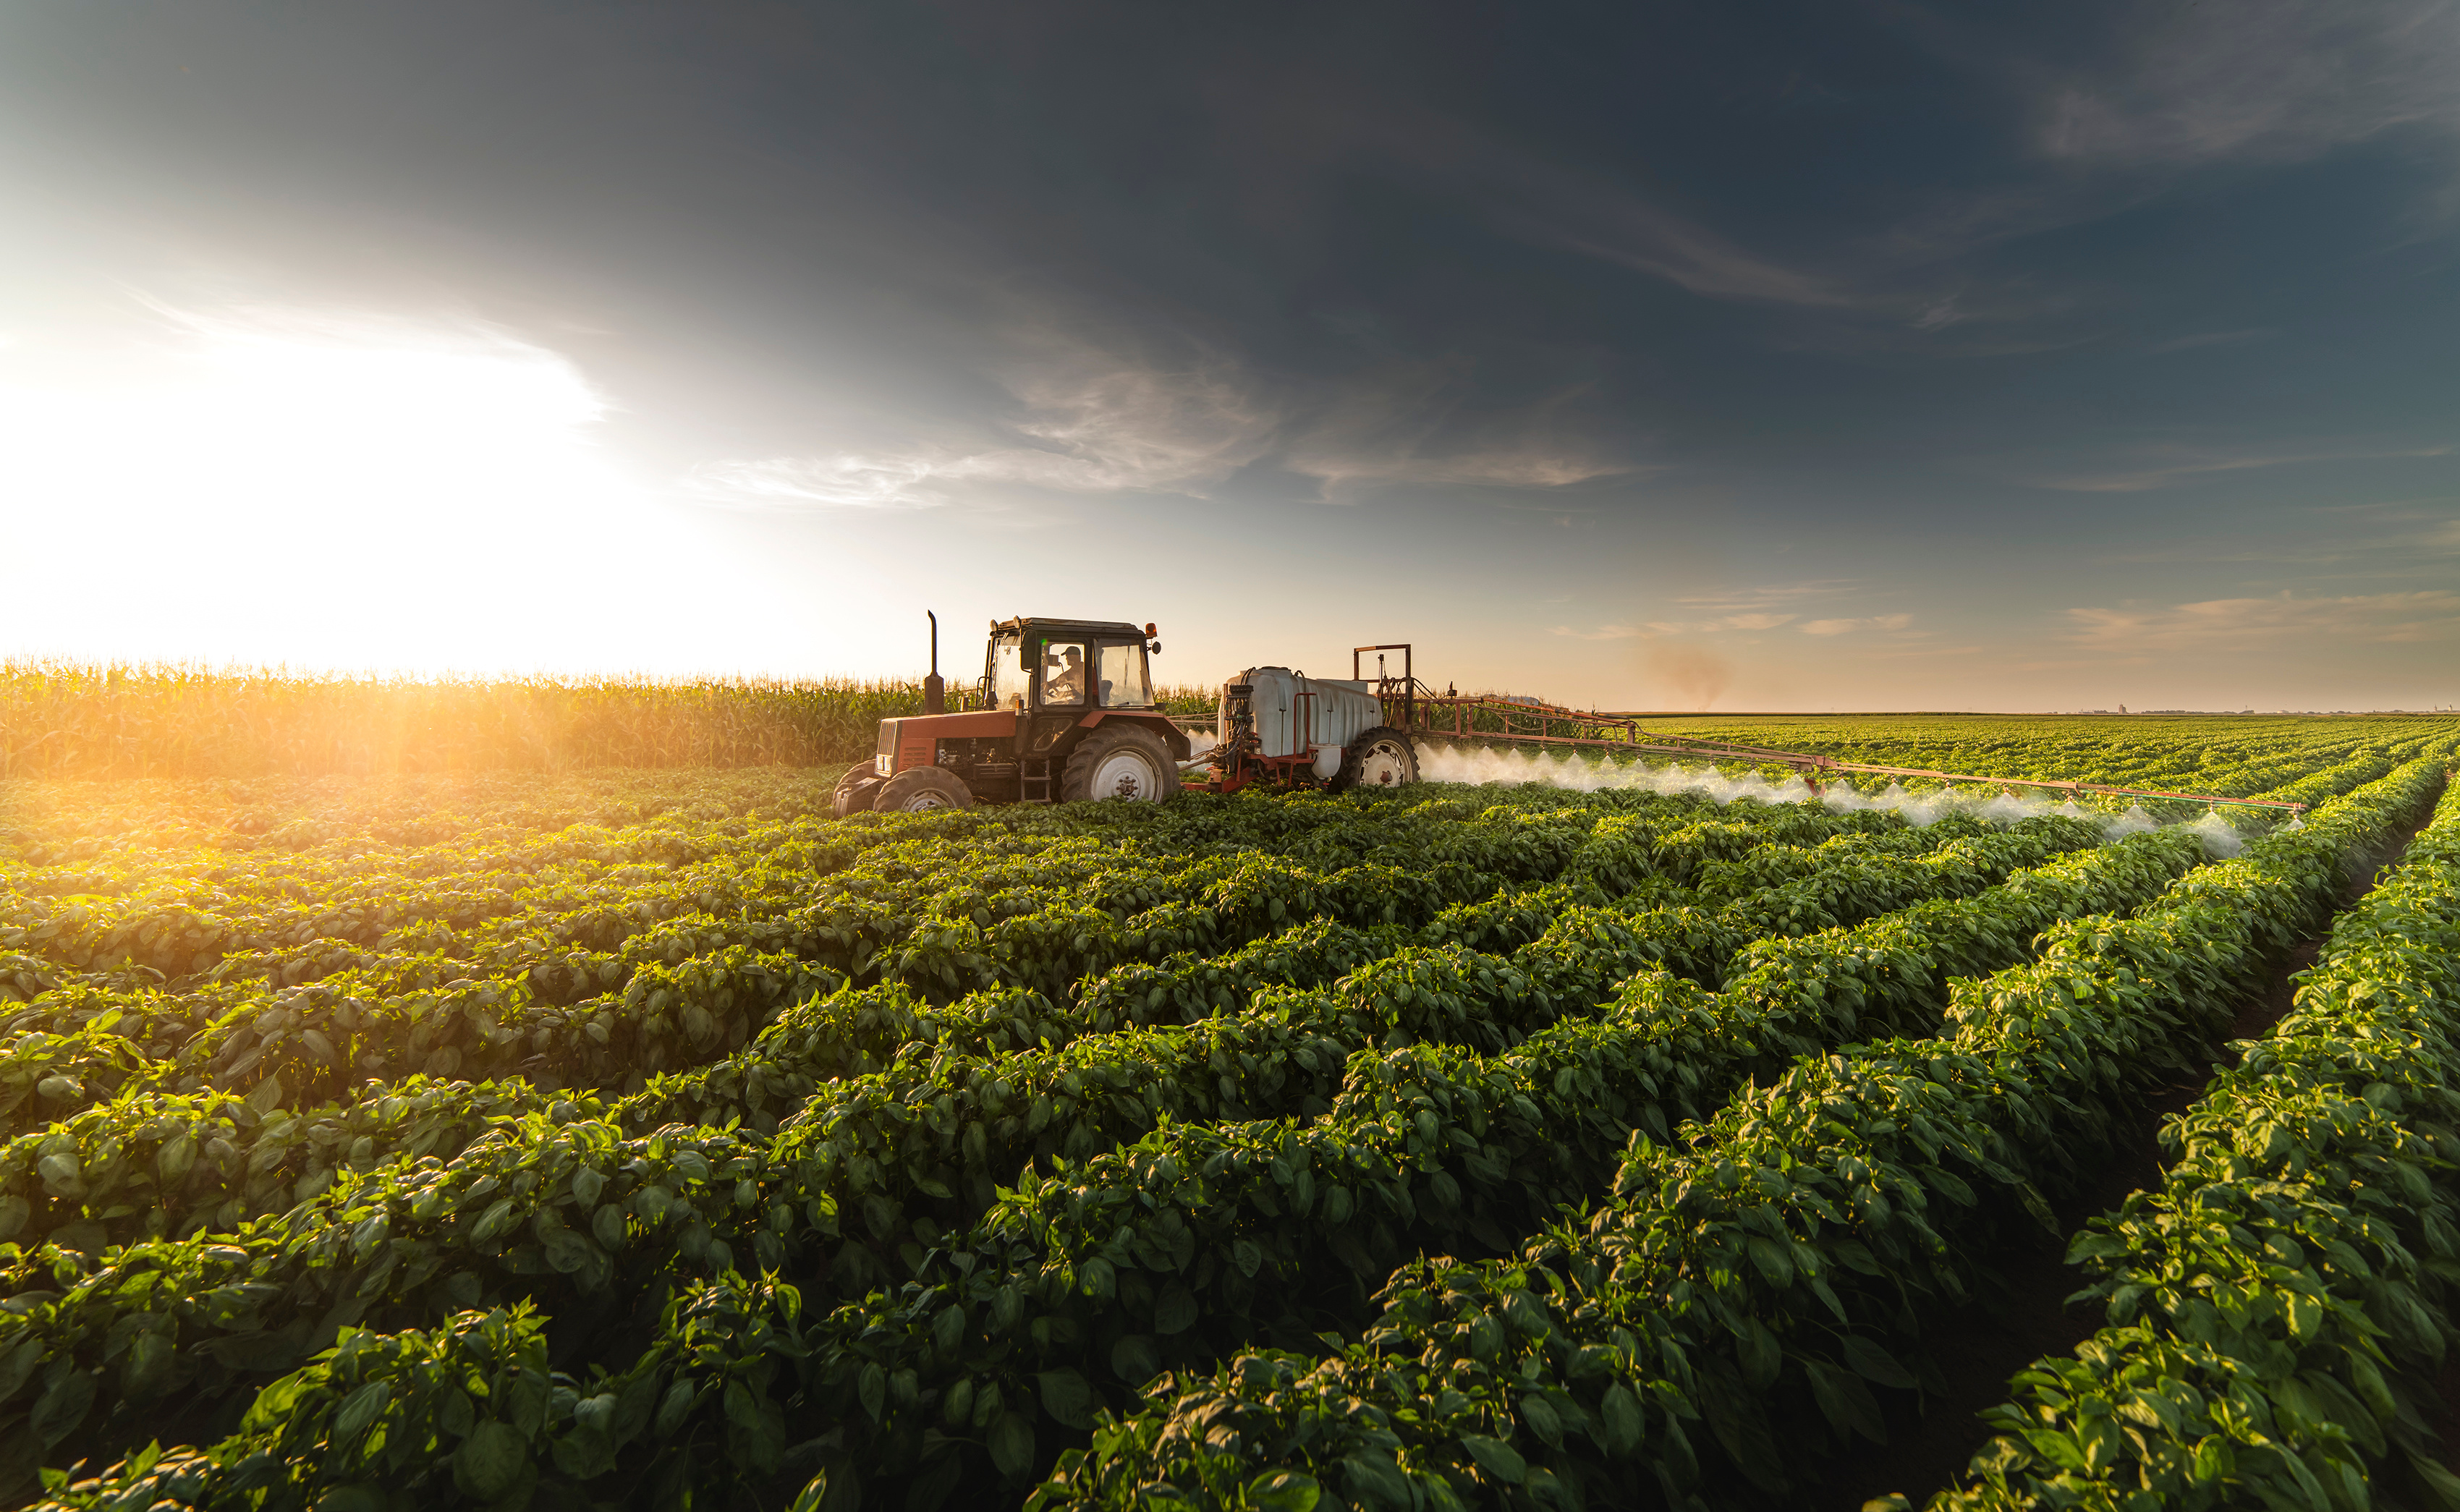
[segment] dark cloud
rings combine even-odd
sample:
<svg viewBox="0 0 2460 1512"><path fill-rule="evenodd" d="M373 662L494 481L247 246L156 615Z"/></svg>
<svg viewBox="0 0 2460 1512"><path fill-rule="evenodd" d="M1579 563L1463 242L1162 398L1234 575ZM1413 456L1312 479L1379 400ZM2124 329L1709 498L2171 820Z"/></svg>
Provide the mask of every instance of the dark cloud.
<svg viewBox="0 0 2460 1512"><path fill-rule="evenodd" d="M567 355L605 395L628 458L680 500L753 519L1075 520L1092 500L1172 500L1308 520L1388 509L1437 533L1494 517L1592 543L1559 560L1603 574L1616 529L1632 576L1677 557L1735 584L1728 608L1603 602L1529 625L1545 641L1755 633L1784 616L1788 640L1840 644L1938 618L1900 590L1919 564L2011 571L2046 493L2095 529L2131 499L2199 500L2209 526L2296 483L2334 505L2420 494L2449 462L2455 287L2445 213L2460 111L2460 13L2448 4L2088 5L2033 12L1902 6L1160 8L966 4L615 9L501 3L286 7L182 2L14 9L0 18L0 171L69 267L191 308L228 301L452 310ZM1843 581L1814 606L1749 584ZM2219 578L2161 602L2237 604ZM2052 626L2074 596L2041 595Z"/></svg>

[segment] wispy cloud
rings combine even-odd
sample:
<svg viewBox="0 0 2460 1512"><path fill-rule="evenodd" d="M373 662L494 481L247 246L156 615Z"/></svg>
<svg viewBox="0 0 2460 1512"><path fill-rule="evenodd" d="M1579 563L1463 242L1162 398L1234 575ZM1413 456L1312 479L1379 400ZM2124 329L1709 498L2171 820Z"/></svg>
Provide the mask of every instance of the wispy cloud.
<svg viewBox="0 0 2460 1512"><path fill-rule="evenodd" d="M1587 640L1613 640L1638 637L1644 633L1641 628L1627 625L1603 625L1586 630L1565 626L1552 627L1550 633L1559 636Z"/></svg>
<svg viewBox="0 0 2460 1512"><path fill-rule="evenodd" d="M2349 5L2341 0L2251 0L2223 7L2138 7L2121 11L2129 19L2110 66L2058 77L2042 95L2034 137L2041 151L2052 159L2131 167L2188 167L2220 161L2301 161L2395 129L2414 126L2449 136L2460 130L2460 11L2441 0Z"/></svg>
<svg viewBox="0 0 2460 1512"><path fill-rule="evenodd" d="M2132 455L2133 465L2103 471L2032 477L2020 479L2035 486L2071 492L2105 493L2139 492L2207 480L2217 475L2303 464L2432 458L2451 455L2455 446L2445 444L2323 449L2250 448L2239 450L2170 446L2137 448Z"/></svg>
<svg viewBox="0 0 2460 1512"><path fill-rule="evenodd" d="M2435 590L2334 597L2299 598L2286 590L2275 597L2220 599L2161 607L2076 607L2067 611L2072 628L2065 638L2075 644L2133 653L2252 651L2324 640L2362 644L2437 643L2460 638L2460 592Z"/></svg>
<svg viewBox="0 0 2460 1512"><path fill-rule="evenodd" d="M1631 624L1606 625L1585 629L1565 626L1553 627L1551 634L1591 640L1691 636L1733 631L1751 632L1776 629L1794 622L1797 615L1761 610L1746 610L1706 618L1684 620L1653 620ZM1864 622L1823 622L1848 626ZM1889 616L1893 620L1902 620L1904 616Z"/></svg>
<svg viewBox="0 0 2460 1512"><path fill-rule="evenodd" d="M1767 584L1721 587L1711 592L1679 597L1676 602L1685 607L1706 611L1749 612L1767 610L1806 600L1835 596L1858 586L1858 579L1813 579Z"/></svg>
<svg viewBox="0 0 2460 1512"><path fill-rule="evenodd" d="M712 461L695 465L680 481L685 496L714 506L755 512L788 512L825 508L889 509L930 508L948 501L944 491L934 485L943 464L922 457L875 457L841 454L825 458L796 457Z"/></svg>
<svg viewBox="0 0 2460 1512"><path fill-rule="evenodd" d="M1898 612L1878 616L1856 618L1830 618L1809 621L1799 627L1803 633L1820 636L1831 636L1870 629L1894 631L1905 629L1912 622L1912 614Z"/></svg>
<svg viewBox="0 0 2460 1512"><path fill-rule="evenodd" d="M1227 363L1200 362L1175 369L1151 366L1071 344L1050 341L1006 380L1014 404L1004 421L1004 444L925 444L903 450L712 461L692 469L682 483L688 496L714 505L751 510L929 508L971 495L971 484L1006 484L1073 493L1184 492L1217 480L1262 453L1277 417L1254 400Z"/></svg>
<svg viewBox="0 0 2460 1512"><path fill-rule="evenodd" d="M1011 401L992 435L970 445L952 441L702 463L681 479L683 493L707 504L748 510L928 508L981 497L981 485L1004 485L1074 494L1144 492L1201 495L1241 469L1261 464L1317 480L1325 500L1343 503L1363 488L1399 484L1465 484L1544 491L1643 469L1599 453L1560 414L1572 394L1555 394L1472 421L1457 414L1461 398L1441 366L1357 374L1328 397L1273 385L1226 354L1200 351L1171 367L1088 343L1045 323L1011 340L1012 353L994 373Z"/></svg>
<svg viewBox="0 0 2460 1512"><path fill-rule="evenodd" d="M1938 193L1847 247L1858 273L1829 272L1828 282L1875 293L1918 283L1923 270L1974 269L1976 255L2036 236L2111 218L2170 195L2187 174L2216 165L2301 162L2387 134L2407 132L2437 143L2455 165L2460 154L2460 10L2446 0L2400 0L2357 6L2336 0L2246 0L2228 6L2164 4L2113 8L2117 25L2096 35L2088 18L2062 30L2061 57L2018 54L2004 31L1972 19L1911 10L1902 13L1906 31L2020 107L2033 162L2011 164L1992 182ZM2035 337L2032 326L2073 327L2075 315L2107 303L2107 293L2078 285L2062 287L2006 274L1958 286L1954 299L1931 298L1913 320L1926 350L1951 352L2054 350L2093 336ZM2219 331L2161 343L2154 354L2263 337L2268 331ZM1942 336L1985 312L2009 334L1950 344ZM2460 193L2448 186L2429 197L2428 213L2449 213Z"/></svg>
<svg viewBox="0 0 2460 1512"><path fill-rule="evenodd" d="M1758 631L1777 628L1793 621L1795 615L1755 611L1728 614L1706 619L1683 621L1646 621L1642 628L1650 633L1664 635L1688 635L1738 630Z"/></svg>

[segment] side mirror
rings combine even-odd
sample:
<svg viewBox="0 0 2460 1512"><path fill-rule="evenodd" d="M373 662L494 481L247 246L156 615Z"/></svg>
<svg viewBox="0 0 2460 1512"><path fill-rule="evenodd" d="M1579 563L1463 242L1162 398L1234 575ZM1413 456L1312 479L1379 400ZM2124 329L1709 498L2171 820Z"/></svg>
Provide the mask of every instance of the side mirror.
<svg viewBox="0 0 2460 1512"><path fill-rule="evenodd" d="M1156 640L1149 643L1148 650L1150 654L1158 655L1162 650L1161 644Z"/></svg>

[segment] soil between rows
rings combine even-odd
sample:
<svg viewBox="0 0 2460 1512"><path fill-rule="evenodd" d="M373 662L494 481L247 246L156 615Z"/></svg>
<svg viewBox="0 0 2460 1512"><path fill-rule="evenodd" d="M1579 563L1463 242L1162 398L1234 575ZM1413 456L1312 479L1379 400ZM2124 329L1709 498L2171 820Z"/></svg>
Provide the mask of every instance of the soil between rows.
<svg viewBox="0 0 2460 1512"><path fill-rule="evenodd" d="M1988 1438L1975 1415L2008 1398L2008 1378L2040 1357L2068 1354L2106 1321L2100 1306L2066 1300L2085 1283L2083 1270L2064 1264L2067 1241L2092 1217L2119 1205L2130 1194L2158 1185L2164 1164L2158 1133L2166 1118L2183 1113L2201 1097L2207 1079L2165 1087L2136 1112L2096 1184L2053 1206L2061 1236L1993 1257L1985 1287L1966 1308L1926 1323L1933 1352L1950 1390L1920 1412L1903 1393L1884 1393L1889 1441L1834 1458L1817 1476L1820 1504L1858 1509L1866 1500L1900 1492L1918 1508L1953 1482ZM2329 932L2325 930L2297 943L2275 967L2260 992L2250 993L2225 1034L2210 1048L2216 1063L2237 1063L2226 1044L2262 1036L2291 1009L2295 976L2314 964ZM2438 793L2342 894L2333 920L2371 891L2385 867L2396 862L2430 818ZM2443 1405L2437 1420L2447 1461L2460 1467L2460 1349L2449 1354L2435 1387Z"/></svg>

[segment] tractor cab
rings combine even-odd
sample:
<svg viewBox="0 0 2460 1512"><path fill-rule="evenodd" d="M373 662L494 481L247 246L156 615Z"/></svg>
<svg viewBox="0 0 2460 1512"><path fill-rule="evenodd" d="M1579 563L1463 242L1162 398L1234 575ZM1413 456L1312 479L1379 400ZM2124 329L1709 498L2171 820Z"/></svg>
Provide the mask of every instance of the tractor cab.
<svg viewBox="0 0 2460 1512"><path fill-rule="evenodd" d="M1155 710L1148 657L1158 649L1148 627L1111 623L1020 619L992 626L980 698L981 707L1057 716L1089 709Z"/></svg>
<svg viewBox="0 0 2460 1512"><path fill-rule="evenodd" d="M1031 617L991 623L981 681L954 711L934 709L939 681L935 663L922 715L881 721L873 765L848 772L838 786L837 808L841 815L870 808L909 810L972 806L977 802L1069 801L1115 797L1156 801L1179 788L1178 764L1189 757L1189 738L1167 719L1154 695L1149 658L1160 651L1155 626Z"/></svg>

